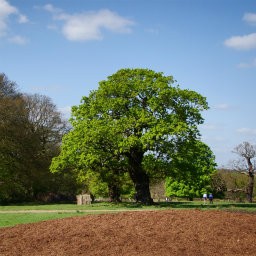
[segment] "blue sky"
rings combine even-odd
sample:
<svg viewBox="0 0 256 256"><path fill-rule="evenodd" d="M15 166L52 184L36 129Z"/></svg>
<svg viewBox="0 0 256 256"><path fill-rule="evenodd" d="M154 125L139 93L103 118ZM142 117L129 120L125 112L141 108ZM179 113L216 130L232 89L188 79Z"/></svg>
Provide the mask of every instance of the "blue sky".
<svg viewBox="0 0 256 256"><path fill-rule="evenodd" d="M256 120L254 116L256 89L256 0L115 0L4 0L0 0L0 71L6 74L10 80L15 81L22 92L43 94L49 96L63 113L67 114L71 106L79 104L82 97L98 87L98 82L122 68L147 68L173 76L181 87L197 91L207 98L211 110L202 113L206 122L200 126L203 141L209 145L214 153L219 167L228 166L230 161L238 157L231 151L239 144L246 141L256 145Z"/></svg>

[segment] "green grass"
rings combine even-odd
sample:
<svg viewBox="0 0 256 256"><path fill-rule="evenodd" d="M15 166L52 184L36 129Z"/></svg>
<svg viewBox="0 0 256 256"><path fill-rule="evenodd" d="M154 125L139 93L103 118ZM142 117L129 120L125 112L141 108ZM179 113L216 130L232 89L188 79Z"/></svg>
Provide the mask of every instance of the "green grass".
<svg viewBox="0 0 256 256"><path fill-rule="evenodd" d="M109 203L96 203L89 205L85 205L79 206L75 204L36 204L16 205L0 206L0 211L4 211L6 213L0 213L0 227L14 226L18 224L30 223L54 219L64 218L74 216L80 216L84 214L91 214L108 213L112 211L141 210L147 210L182 209L186 210L190 209L213 210L225 210L229 211L253 213L256 214L256 203L251 204L247 203L239 203L218 201L216 200L213 204L209 204L204 205L202 201L195 201L191 202L187 201L173 202L161 202L155 205L151 206L144 206L139 204L133 203L121 203L117 204ZM39 212L35 213L31 212L10 213L10 211L32 211L56 211L54 212Z"/></svg>
<svg viewBox="0 0 256 256"><path fill-rule="evenodd" d="M34 213L3 213L5 214L0 214L0 227L7 227L14 226L20 224L32 223L49 220L56 219L65 218L75 216L81 216L82 213Z"/></svg>
<svg viewBox="0 0 256 256"><path fill-rule="evenodd" d="M0 206L0 211L3 211L5 213L0 213L0 227L4 227L13 226L20 224L30 223L48 220L55 219L64 218L74 216L79 216L87 214L97 214L108 213L112 211L120 210L122 211L135 209L143 209L148 208L139 204L131 203L126 204L126 203L115 204L105 202L107 203L96 203L89 205L83 205L79 206L75 204L24 204L16 205ZM57 211L55 212L40 212L42 211ZM37 212L25 212L24 211L39 211ZM19 212L15 213L12 211L23 211L23 212ZM148 209L155 207L153 206L149 206ZM70 212L64 212L68 210Z"/></svg>

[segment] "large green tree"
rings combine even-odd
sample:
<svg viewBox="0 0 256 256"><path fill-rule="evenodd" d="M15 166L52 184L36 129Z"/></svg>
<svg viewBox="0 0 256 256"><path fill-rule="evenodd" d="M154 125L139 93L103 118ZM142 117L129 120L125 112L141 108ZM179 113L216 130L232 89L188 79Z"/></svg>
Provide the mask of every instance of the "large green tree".
<svg viewBox="0 0 256 256"><path fill-rule="evenodd" d="M196 139L199 135L197 126L204 122L200 112L208 108L206 99L195 91L181 89L176 83L172 76L168 76L146 69L121 69L106 80L100 82L98 90L92 91L88 97L83 97L81 105L73 107L71 122L74 129L63 139L61 155L53 160L51 171L63 169L69 165L85 171L89 168L97 172L105 171L113 175L115 171L122 172L128 172L136 190L136 197L138 201L147 204L153 203L149 189L150 176L168 166L172 160L172 155L176 150L177 143L181 143ZM153 164L160 168L148 171Z"/></svg>

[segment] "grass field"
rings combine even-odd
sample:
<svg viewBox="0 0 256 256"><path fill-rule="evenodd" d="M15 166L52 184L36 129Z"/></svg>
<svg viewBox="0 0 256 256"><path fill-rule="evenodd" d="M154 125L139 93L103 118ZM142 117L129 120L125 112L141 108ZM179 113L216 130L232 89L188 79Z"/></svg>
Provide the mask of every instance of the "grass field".
<svg viewBox="0 0 256 256"><path fill-rule="evenodd" d="M79 206L75 204L52 204L48 205L38 204L14 205L4 206L0 206L0 227L14 226L18 224L30 223L54 219L64 218L74 216L79 216L87 214L92 214L109 213L118 211L139 210L150 210L173 209L185 209L220 210L237 211L241 212L256 213L256 203L251 204L245 203L238 203L217 201L212 204L208 204L204 205L201 201L187 202L189 201L184 201L180 202L162 202L156 205L150 206L143 206L139 204L133 203L122 203L118 204L108 203L97 203L89 205L85 205Z"/></svg>

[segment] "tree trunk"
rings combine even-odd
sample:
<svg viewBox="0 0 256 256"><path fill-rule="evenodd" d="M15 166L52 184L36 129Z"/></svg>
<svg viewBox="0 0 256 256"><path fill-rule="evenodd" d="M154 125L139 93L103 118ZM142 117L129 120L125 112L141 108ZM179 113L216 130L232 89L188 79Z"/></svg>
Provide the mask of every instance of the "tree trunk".
<svg viewBox="0 0 256 256"><path fill-rule="evenodd" d="M253 195L254 179L254 175L249 173L249 180L248 184L247 191L248 202L252 203L253 201Z"/></svg>
<svg viewBox="0 0 256 256"><path fill-rule="evenodd" d="M119 186L115 184L110 184L109 186L108 184L109 193L110 201L113 202L118 203L116 202L121 202L121 198L120 200L121 195Z"/></svg>
<svg viewBox="0 0 256 256"><path fill-rule="evenodd" d="M142 151L136 148L134 148L129 152L131 153L127 154L129 163L129 173L132 180L134 184L136 193L135 198L137 203L138 202L147 205L151 205L153 204L153 200L151 197L149 186L149 178L147 174L143 169L142 167L143 153Z"/></svg>
<svg viewBox="0 0 256 256"><path fill-rule="evenodd" d="M121 195L120 178L118 169L114 169L112 172L112 174L109 178L108 185L108 189L109 197L111 202L115 202L116 203L121 202Z"/></svg>
<svg viewBox="0 0 256 256"><path fill-rule="evenodd" d="M92 201L90 202L93 203L95 202L95 196L91 193L89 193Z"/></svg>
<svg viewBox="0 0 256 256"><path fill-rule="evenodd" d="M249 167L248 171L249 179L247 189L247 196L248 202L252 203L253 201L253 195L254 179L254 173L253 166L250 160L250 158L247 158L247 162Z"/></svg>

